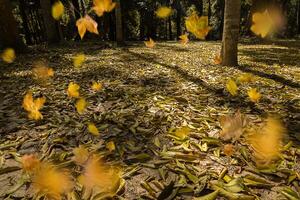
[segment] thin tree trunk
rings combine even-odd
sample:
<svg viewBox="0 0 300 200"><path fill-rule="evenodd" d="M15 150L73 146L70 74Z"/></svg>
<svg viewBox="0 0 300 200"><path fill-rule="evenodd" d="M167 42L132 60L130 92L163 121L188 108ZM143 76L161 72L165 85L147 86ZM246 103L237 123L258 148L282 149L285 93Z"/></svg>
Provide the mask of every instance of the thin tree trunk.
<svg viewBox="0 0 300 200"><path fill-rule="evenodd" d="M297 32L299 35L300 33L300 0L298 0L297 16L297 29L298 27Z"/></svg>
<svg viewBox="0 0 300 200"><path fill-rule="evenodd" d="M144 16L145 18L144 13L144 12L141 8L140 13L140 18L139 31L140 29L139 33L140 31L139 35L140 33L139 37L140 35L140 40L144 40L145 34L145 21Z"/></svg>
<svg viewBox="0 0 300 200"><path fill-rule="evenodd" d="M117 43L121 43L120 44L124 42L123 32L122 19L122 14L120 0L116 0L117 5L116 6L115 10L116 26L116 39Z"/></svg>
<svg viewBox="0 0 300 200"><path fill-rule="evenodd" d="M208 0L208 19L210 23L211 13L211 0Z"/></svg>
<svg viewBox="0 0 300 200"><path fill-rule="evenodd" d="M12 12L12 8L11 4L9 0L0 0L0 36L2 43L4 47L10 47L20 52L26 50L26 47L19 34L18 30L18 26Z"/></svg>
<svg viewBox="0 0 300 200"><path fill-rule="evenodd" d="M173 40L172 27L172 21L170 16L168 19L168 24L169 36L169 40Z"/></svg>
<svg viewBox="0 0 300 200"><path fill-rule="evenodd" d="M238 65L238 46L239 30L240 18L241 0L225 0L225 4L224 25L223 33L222 46L222 65L229 66L233 66Z"/></svg>
<svg viewBox="0 0 300 200"><path fill-rule="evenodd" d="M177 38L182 34L181 24L182 10L181 4L180 0L176 0L176 3L175 4L177 12L176 17L176 24Z"/></svg>

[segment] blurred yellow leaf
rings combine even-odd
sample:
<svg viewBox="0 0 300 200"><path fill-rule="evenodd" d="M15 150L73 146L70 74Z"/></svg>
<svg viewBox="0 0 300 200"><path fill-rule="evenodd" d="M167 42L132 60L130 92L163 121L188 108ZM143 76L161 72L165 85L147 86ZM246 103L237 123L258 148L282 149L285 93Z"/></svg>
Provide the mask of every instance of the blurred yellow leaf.
<svg viewBox="0 0 300 200"><path fill-rule="evenodd" d="M144 44L145 42L146 47L151 48L153 48L155 45L155 43L153 39L151 38L149 38L149 41L145 41Z"/></svg>
<svg viewBox="0 0 300 200"><path fill-rule="evenodd" d="M245 120L243 115L239 112L241 111L237 111L234 115L229 115L220 117L220 123L222 130L220 133L220 137L225 140L229 140L232 139L237 140L243 133L243 128L246 124L246 120Z"/></svg>
<svg viewBox="0 0 300 200"><path fill-rule="evenodd" d="M88 31L92 33L99 34L98 29L97 30L98 25L97 22L92 19L89 15L85 15L85 17L78 19L76 23L77 29L78 27L78 32L81 38L81 40L84 36L87 30Z"/></svg>
<svg viewBox="0 0 300 200"><path fill-rule="evenodd" d="M220 55L216 55L214 58L214 64L218 65L222 63L222 59Z"/></svg>
<svg viewBox="0 0 300 200"><path fill-rule="evenodd" d="M104 13L105 12L110 12L115 8L116 4L115 2L112 2L112 0L93 0L94 7L93 5L92 9L100 18Z"/></svg>
<svg viewBox="0 0 300 200"><path fill-rule="evenodd" d="M31 155L25 155L21 157L21 161L22 167L23 170L28 173L33 172L34 172L34 170L40 166L40 160L33 154L29 154Z"/></svg>
<svg viewBox="0 0 300 200"><path fill-rule="evenodd" d="M111 141L106 144L106 148L111 152L115 150L116 146L115 148L115 145L113 141Z"/></svg>
<svg viewBox="0 0 300 200"><path fill-rule="evenodd" d="M80 86L78 84L71 82L68 87L68 88L67 92L69 97L72 97L79 98L79 92Z"/></svg>
<svg viewBox="0 0 300 200"><path fill-rule="evenodd" d="M52 15L54 19L59 20L62 16L64 13L64 6L61 1L57 1L53 4L52 9Z"/></svg>
<svg viewBox="0 0 300 200"><path fill-rule="evenodd" d="M205 38L211 29L211 28L208 24L208 18L207 16L203 16L199 17L195 11L194 13L190 15L190 16L186 18L185 23L187 30L192 33L199 39L205 39Z"/></svg>
<svg viewBox="0 0 300 200"><path fill-rule="evenodd" d="M85 147L81 145L78 147L73 149L73 156L74 154L73 160L76 164L81 165L85 164L89 157L89 153L87 149L85 148L83 148Z"/></svg>
<svg viewBox="0 0 300 200"><path fill-rule="evenodd" d="M95 136L99 136L99 132L96 126L92 123L88 123L88 130L91 134Z"/></svg>
<svg viewBox="0 0 300 200"><path fill-rule="evenodd" d="M44 81L49 79L49 78L54 76L54 71L53 69L46 66L45 63L41 62L36 62L35 64L34 62L34 67L32 71L33 76L35 79Z"/></svg>
<svg viewBox="0 0 300 200"><path fill-rule="evenodd" d="M246 73L241 75L236 79L241 83L248 83L253 81L254 79L253 75L249 73Z"/></svg>
<svg viewBox="0 0 300 200"><path fill-rule="evenodd" d="M250 29L251 29L251 31L257 35L262 37L263 38L267 36L272 30L273 26L273 22L268 11L269 10L265 10L265 11L261 13L262 12L257 12L252 15L252 21L253 23Z"/></svg>
<svg viewBox="0 0 300 200"><path fill-rule="evenodd" d="M2 60L7 63L12 63L15 59L16 58L14 49L10 48L6 48L1 55Z"/></svg>
<svg viewBox="0 0 300 200"><path fill-rule="evenodd" d="M95 82L94 81L91 87L94 91L100 91L102 88L103 87L101 83Z"/></svg>
<svg viewBox="0 0 300 200"><path fill-rule="evenodd" d="M176 131L174 133L175 136L182 140L183 140L188 136L190 132L190 128L186 126L184 127L180 127L182 128L176 129Z"/></svg>
<svg viewBox="0 0 300 200"><path fill-rule="evenodd" d="M77 110L77 111L79 114L83 114L84 110L85 111L87 104L86 100L83 98L79 98L76 102L75 106Z"/></svg>
<svg viewBox="0 0 300 200"><path fill-rule="evenodd" d="M49 163L42 163L38 169L34 173L32 177L32 187L35 194L44 196L48 199L57 200L61 200L63 194L65 194L71 190L73 186L69 173L66 172L61 170L59 171L56 167Z"/></svg>
<svg viewBox="0 0 300 200"><path fill-rule="evenodd" d="M73 63L74 67L78 68L79 66L80 68L86 59L85 55L83 54L77 54L73 59Z"/></svg>
<svg viewBox="0 0 300 200"><path fill-rule="evenodd" d="M31 92L27 92L23 100L23 107L27 112L28 110L28 118L36 120L43 119L43 117L41 113L39 111L43 106L46 100L45 97L38 98L34 100Z"/></svg>
<svg viewBox="0 0 300 200"><path fill-rule="evenodd" d="M233 155L235 150L234 147L234 145L232 144L228 144L224 145L224 146L223 150L225 155L229 157Z"/></svg>
<svg viewBox="0 0 300 200"><path fill-rule="evenodd" d="M168 7L164 6L163 6L159 8L158 8L155 13L156 13L156 16L160 18L166 18L170 16L172 12L172 9Z"/></svg>
<svg viewBox="0 0 300 200"><path fill-rule="evenodd" d="M180 38L180 43L184 45L186 45L189 41L188 34L186 34L188 33L184 34L178 37Z"/></svg>
<svg viewBox="0 0 300 200"><path fill-rule="evenodd" d="M258 93L256 88L252 88L248 90L248 95L251 101L256 103L257 102L260 100L261 96L261 95L259 92Z"/></svg>
<svg viewBox="0 0 300 200"><path fill-rule="evenodd" d="M237 92L238 88L235 82L233 81L235 80L229 79L226 85L226 88L229 93L233 96L237 95Z"/></svg>
<svg viewBox="0 0 300 200"><path fill-rule="evenodd" d="M254 156L258 165L266 165L271 164L271 161L276 160L280 154L281 149L282 145L282 140L286 130L283 125L278 119L269 117L266 121L266 124L259 130L253 134L248 137L248 141L253 148L254 150Z"/></svg>

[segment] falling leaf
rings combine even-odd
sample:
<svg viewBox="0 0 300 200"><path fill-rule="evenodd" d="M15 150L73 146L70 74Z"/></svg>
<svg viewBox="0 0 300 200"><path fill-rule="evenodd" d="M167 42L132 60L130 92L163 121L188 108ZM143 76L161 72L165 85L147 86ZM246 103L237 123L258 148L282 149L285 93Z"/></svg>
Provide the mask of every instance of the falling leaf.
<svg viewBox="0 0 300 200"><path fill-rule="evenodd" d="M149 38L149 41L145 41L144 44L145 42L146 47L151 48L152 48L156 45L153 39L151 38Z"/></svg>
<svg viewBox="0 0 300 200"><path fill-rule="evenodd" d="M94 81L91 87L94 91L100 91L102 88L103 87L101 83L95 82Z"/></svg>
<svg viewBox="0 0 300 200"><path fill-rule="evenodd" d="M98 25L97 22L92 19L89 15L85 15L85 17L78 19L76 23L77 29L78 27L78 32L81 38L81 40L84 36L87 30L88 31L92 33L99 34L98 29L97 30Z"/></svg>
<svg viewBox="0 0 300 200"><path fill-rule="evenodd" d="M225 155L229 157L233 155L234 151L234 145L230 144L226 144L225 146L224 144L224 149L223 150Z"/></svg>
<svg viewBox="0 0 300 200"><path fill-rule="evenodd" d="M186 127L182 127L178 129L174 132L174 135L180 139L183 140L189 135L190 131L191 131L189 127L185 126Z"/></svg>
<svg viewBox="0 0 300 200"><path fill-rule="evenodd" d="M48 199L57 200L61 200L62 196L71 190L73 186L70 176L66 171L59 171L56 167L49 163L42 163L38 170L35 171L32 177L32 185L34 193L38 195L42 195L46 197Z"/></svg>
<svg viewBox="0 0 300 200"><path fill-rule="evenodd" d="M104 12L110 12L116 7L116 3L111 0L93 0L94 7L93 5L92 9L99 17L103 16Z"/></svg>
<svg viewBox="0 0 300 200"><path fill-rule="evenodd" d="M240 83L249 83L255 80L254 79L254 78L252 74L248 73L243 73L245 74L241 74L237 79Z"/></svg>
<svg viewBox="0 0 300 200"><path fill-rule="evenodd" d="M237 95L237 92L238 88L235 82L233 81L235 80L229 79L226 85L226 88L229 93L233 96Z"/></svg>
<svg viewBox="0 0 300 200"><path fill-rule="evenodd" d="M79 114L83 114L84 110L85 111L87 104L86 100L83 98L79 98L76 102L75 106L77 110L77 111Z"/></svg>
<svg viewBox="0 0 300 200"><path fill-rule="evenodd" d="M243 133L243 128L246 124L246 120L245 120L243 115L239 112L241 111L237 111L234 115L229 115L220 117L220 123L222 130L220 133L220 137L224 139L224 140L228 140L232 139L237 140Z"/></svg>
<svg viewBox="0 0 300 200"><path fill-rule="evenodd" d="M83 148L85 147L81 145L78 147L73 149L73 156L74 154L73 160L76 164L80 165L84 165L88 159L89 157L89 153L87 149L85 148Z"/></svg>
<svg viewBox="0 0 300 200"><path fill-rule="evenodd" d="M211 29L208 24L208 18L207 16L203 16L199 17L195 11L194 13L190 15L190 16L186 18L185 23L187 30L192 33L199 39L205 39L205 38Z"/></svg>
<svg viewBox="0 0 300 200"><path fill-rule="evenodd" d="M23 100L23 107L27 112L28 110L28 118L36 120L43 119L43 117L41 113L39 111L43 106L46 100L45 97L38 98L34 100L33 99L32 92L27 92Z"/></svg>
<svg viewBox="0 0 300 200"><path fill-rule="evenodd" d="M79 92L80 86L78 84L71 82L68 87L68 88L67 92L69 97L79 98Z"/></svg>
<svg viewBox="0 0 300 200"><path fill-rule="evenodd" d="M89 190L96 190L97 192L110 193L111 193L116 190L116 186L119 185L121 178L121 171L118 169L114 167L105 165L98 157L94 155L88 161L84 168L84 172L83 173L78 179L80 184L81 184L86 188Z"/></svg>
<svg viewBox="0 0 300 200"><path fill-rule="evenodd" d="M61 1L57 1L53 4L52 9L52 15L54 19L59 20L62 16L64 13L64 6Z"/></svg>
<svg viewBox="0 0 300 200"><path fill-rule="evenodd" d="M88 123L88 130L91 134L95 136L99 136L99 132L96 126L92 123Z"/></svg>
<svg viewBox="0 0 300 200"><path fill-rule="evenodd" d="M251 31L257 35L262 37L262 38L266 37L272 30L273 28L273 22L271 17L267 9L264 13L257 12L252 15L252 21L253 23L250 29L251 29Z"/></svg>
<svg viewBox="0 0 300 200"><path fill-rule="evenodd" d="M77 54L73 59L73 63L74 67L78 68L82 66L82 65L86 59L85 55L83 54Z"/></svg>
<svg viewBox="0 0 300 200"><path fill-rule="evenodd" d="M15 59L16 58L14 49L10 48L6 48L1 55L2 60L7 63L12 63Z"/></svg>
<svg viewBox="0 0 300 200"><path fill-rule="evenodd" d="M251 88L250 90L249 88L248 95L251 101L255 103L259 101L261 97L261 95L258 91L257 93L257 89L255 88Z"/></svg>
<svg viewBox="0 0 300 200"><path fill-rule="evenodd" d="M106 145L106 148L111 152L115 150L116 149L115 145L113 141L109 141Z"/></svg>
<svg viewBox="0 0 300 200"><path fill-rule="evenodd" d="M33 172L34 172L34 170L40 166L40 160L33 154L29 154L31 155L25 155L21 157L21 161L22 167L23 170L28 173Z"/></svg>
<svg viewBox="0 0 300 200"><path fill-rule="evenodd" d="M220 55L216 55L214 58L214 64L219 65L222 63L222 59Z"/></svg>
<svg viewBox="0 0 300 200"><path fill-rule="evenodd" d="M278 119L269 117L266 121L266 124L260 129L253 134L248 137L248 141L253 148L254 150L254 156L258 165L267 165L271 163L272 161L277 159L280 154L280 153L282 146L282 141L284 134L286 130L283 125Z"/></svg>
<svg viewBox="0 0 300 200"><path fill-rule="evenodd" d="M155 13L156 13L156 16L160 18L166 18L170 16L172 12L172 9L168 7L164 6L163 6L159 8L158 8Z"/></svg>
<svg viewBox="0 0 300 200"><path fill-rule="evenodd" d="M49 78L54 76L54 71L53 69L46 66L44 62L39 61L39 62L34 63L34 67L32 71L33 78L41 81L45 81L49 79Z"/></svg>
<svg viewBox="0 0 300 200"><path fill-rule="evenodd" d="M188 34L186 34L188 33L184 34L178 37L180 38L180 43L184 45L186 45L189 41Z"/></svg>

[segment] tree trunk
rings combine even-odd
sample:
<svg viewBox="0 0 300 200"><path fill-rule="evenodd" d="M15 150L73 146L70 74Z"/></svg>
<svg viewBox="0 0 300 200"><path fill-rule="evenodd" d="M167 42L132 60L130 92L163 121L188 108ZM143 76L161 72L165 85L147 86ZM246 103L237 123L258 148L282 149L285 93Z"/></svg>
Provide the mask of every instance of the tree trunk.
<svg viewBox="0 0 300 200"><path fill-rule="evenodd" d="M211 13L211 0L208 0L208 19L210 23Z"/></svg>
<svg viewBox="0 0 300 200"><path fill-rule="evenodd" d="M141 8L140 12L140 16L139 20L140 18L139 30L139 34L140 40L144 40L145 36L145 18L144 20L145 15L143 10Z"/></svg>
<svg viewBox="0 0 300 200"><path fill-rule="evenodd" d="M58 25L54 18L52 17L51 10L52 7L51 2L50 0L40 0L40 3L42 11L43 18L45 31L45 36L47 39L48 43L56 43L60 41L60 36L58 28Z"/></svg>
<svg viewBox="0 0 300 200"><path fill-rule="evenodd" d="M176 14L176 25L177 37L178 39L180 35L181 37L182 32L181 25L182 9L180 0L176 0L175 6L176 8L177 13Z"/></svg>
<svg viewBox="0 0 300 200"><path fill-rule="evenodd" d="M222 44L222 65L227 66L233 66L238 65L238 48L239 28L240 18L241 0L225 0L225 4L224 23L223 35Z"/></svg>
<svg viewBox="0 0 300 200"><path fill-rule="evenodd" d="M297 16L297 33L300 34L300 0L298 0Z"/></svg>
<svg viewBox="0 0 300 200"><path fill-rule="evenodd" d="M124 41L123 33L122 18L122 14L120 0L116 0L117 5L116 6L115 10L116 26L116 39L117 43L123 43Z"/></svg>
<svg viewBox="0 0 300 200"><path fill-rule="evenodd" d="M173 40L172 27L172 21L170 16L168 19L168 24L169 36L169 40Z"/></svg>
<svg viewBox="0 0 300 200"><path fill-rule="evenodd" d="M25 51L26 47L19 34L18 30L18 26L12 12L12 7L10 3L10 0L0 0L0 36L2 44L4 48L9 47L13 48L18 51L20 52Z"/></svg>

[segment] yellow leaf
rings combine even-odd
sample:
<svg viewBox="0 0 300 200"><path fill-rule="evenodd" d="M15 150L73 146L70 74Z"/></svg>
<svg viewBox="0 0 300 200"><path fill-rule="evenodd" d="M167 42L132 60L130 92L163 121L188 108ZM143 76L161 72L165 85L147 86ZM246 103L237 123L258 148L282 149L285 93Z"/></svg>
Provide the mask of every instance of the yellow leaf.
<svg viewBox="0 0 300 200"><path fill-rule="evenodd" d="M111 152L115 150L115 145L113 141L111 141L106 144L106 148Z"/></svg>
<svg viewBox="0 0 300 200"><path fill-rule="evenodd" d="M92 9L100 18L104 13L105 12L110 12L115 8L116 4L115 2L112 2L112 0L93 0L94 7L93 5Z"/></svg>
<svg viewBox="0 0 300 200"><path fill-rule="evenodd" d="M28 110L28 118L36 120L43 119L43 117L41 113L39 111L43 106L46 100L45 97L35 99L34 101L31 92L28 92L25 96L23 100L23 107L27 112Z"/></svg>
<svg viewBox="0 0 300 200"><path fill-rule="evenodd" d="M88 31L92 33L99 34L98 29L97 30L98 25L97 22L92 19L89 15L86 15L86 16L77 20L76 25L78 29L78 32L81 38L81 40L84 36L86 32L87 31Z"/></svg>
<svg viewBox="0 0 300 200"><path fill-rule="evenodd" d="M185 23L187 30L192 33L199 39L205 39L205 38L211 29L211 28L208 24L208 18L207 16L203 16L199 17L195 11L194 13L190 15L190 16L186 18Z"/></svg>
<svg viewBox="0 0 300 200"><path fill-rule="evenodd" d="M251 88L250 90L249 88L248 95L251 101L255 103L259 101L261 97L261 94L258 92L257 92L256 88Z"/></svg>
<svg viewBox="0 0 300 200"><path fill-rule="evenodd" d="M87 149L85 148L83 148L85 147L81 145L78 147L73 149L73 156L74 154L73 160L76 164L81 165L85 164L89 157L89 153Z"/></svg>
<svg viewBox="0 0 300 200"><path fill-rule="evenodd" d="M184 127L182 127L176 130L174 134L175 136L182 140L183 140L188 136L190 132L190 128L186 126Z"/></svg>
<svg viewBox="0 0 300 200"><path fill-rule="evenodd" d="M77 111L79 114L83 114L83 112L84 112L87 105L87 103L85 99L83 98L81 98L77 100L75 106L77 110Z"/></svg>
<svg viewBox="0 0 300 200"><path fill-rule="evenodd" d="M252 15L252 21L253 23L250 29L251 29L251 31L257 35L262 37L263 38L265 37L272 31L273 27L273 21L267 9L264 13L257 12Z"/></svg>
<svg viewBox="0 0 300 200"><path fill-rule="evenodd" d="M218 65L222 63L222 59L220 55L216 55L214 59L214 64Z"/></svg>
<svg viewBox="0 0 300 200"><path fill-rule="evenodd" d="M168 7L164 6L163 6L159 8L158 8L155 13L156 13L156 16L160 18L166 18L170 16L172 12L172 9Z"/></svg>
<svg viewBox="0 0 300 200"><path fill-rule="evenodd" d="M234 153L234 149L235 151L234 147L235 146L231 144L228 144L224 145L224 146L223 150L225 155L229 157L233 155Z"/></svg>
<svg viewBox="0 0 300 200"><path fill-rule="evenodd" d="M69 97L72 97L79 98L79 92L80 86L78 84L71 82L68 87L68 88L67 92Z"/></svg>
<svg viewBox="0 0 300 200"><path fill-rule="evenodd" d="M153 48L155 45L155 43L153 39L151 38L149 38L149 41L145 41L144 44L145 42L146 47L151 48Z"/></svg>
<svg viewBox="0 0 300 200"><path fill-rule="evenodd" d="M240 111L238 111L233 115L229 115L220 117L220 123L222 130L220 133L220 137L225 140L232 140L230 139L237 140L243 133L243 129L246 124L246 121Z"/></svg>
<svg viewBox="0 0 300 200"><path fill-rule="evenodd" d="M94 91L100 91L102 88L103 87L101 83L95 82L94 81L91 87Z"/></svg>
<svg viewBox="0 0 300 200"><path fill-rule="evenodd" d="M180 43L184 45L186 45L189 41L188 34L186 34L188 33L184 34L178 37L180 38Z"/></svg>
<svg viewBox="0 0 300 200"><path fill-rule="evenodd" d="M237 92L238 88L235 82L231 79L229 79L226 85L226 88L229 93L233 96L237 95Z"/></svg>
<svg viewBox="0 0 300 200"><path fill-rule="evenodd" d="M34 67L32 71L33 77L34 78L38 80L45 81L49 79L49 78L54 76L54 71L53 69L46 66L45 63L41 62L36 62L35 64L34 62Z"/></svg>
<svg viewBox="0 0 300 200"><path fill-rule="evenodd" d="M12 63L15 59L16 58L14 49L10 48L8 48L4 50L1 56L4 62L8 63Z"/></svg>
<svg viewBox="0 0 300 200"><path fill-rule="evenodd" d="M52 7L52 15L54 19L59 20L62 16L64 13L64 6L61 1L58 1L54 3Z"/></svg>
<svg viewBox="0 0 300 200"><path fill-rule="evenodd" d="M99 136L99 132L96 126L92 123L88 123L88 130L91 134L95 136Z"/></svg>
<svg viewBox="0 0 300 200"><path fill-rule="evenodd" d="M272 161L277 159L279 157L282 145L282 140L286 130L282 124L278 119L269 117L266 121L266 123L261 129L257 131L253 134L248 137L248 141L253 148L254 150L254 156L258 165L266 165L271 164Z"/></svg>
<svg viewBox="0 0 300 200"><path fill-rule="evenodd" d="M34 172L34 170L40 166L40 160L33 154L29 154L31 155L25 155L21 157L21 161L22 167L23 170L28 173L33 172Z"/></svg>
<svg viewBox="0 0 300 200"><path fill-rule="evenodd" d="M86 59L84 54L77 54L73 59L73 63L74 67L79 68L77 67L81 67L85 60Z"/></svg>
<svg viewBox="0 0 300 200"><path fill-rule="evenodd" d="M241 75L236 79L241 83L248 83L253 81L254 79L253 75L249 73L246 73Z"/></svg>
<svg viewBox="0 0 300 200"><path fill-rule="evenodd" d="M121 171L118 169L112 166L108 166L103 163L98 157L94 155L88 161L84 168L84 171L82 175L78 178L79 183L83 185L88 191L94 190L98 193L111 193L116 192L117 189L121 179Z"/></svg>
<svg viewBox="0 0 300 200"><path fill-rule="evenodd" d="M33 190L36 195L41 195L46 197L46 199L59 200L63 197L61 196L72 190L73 184L69 175L70 174L65 171L60 171L50 163L42 163L38 169L39 170L36 170L32 176L32 186Z"/></svg>

